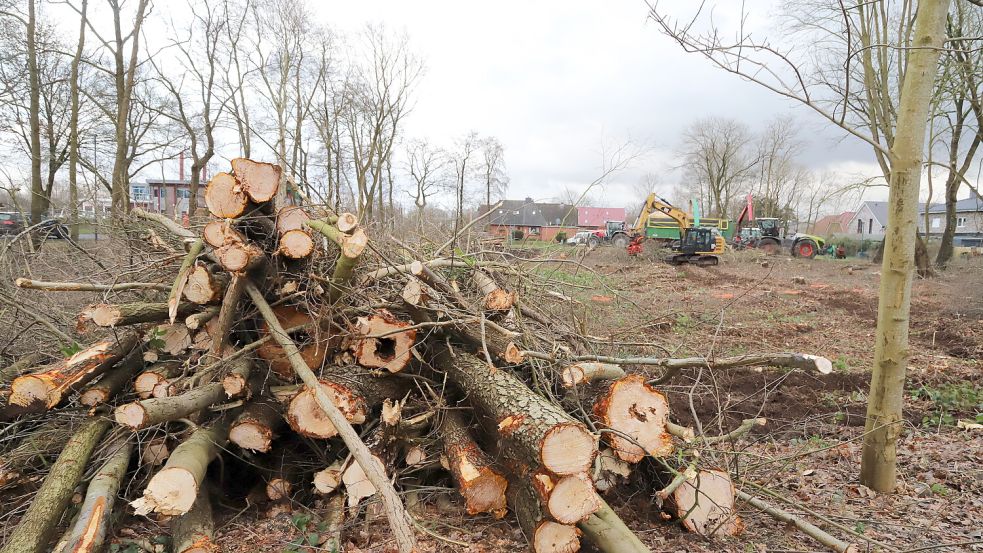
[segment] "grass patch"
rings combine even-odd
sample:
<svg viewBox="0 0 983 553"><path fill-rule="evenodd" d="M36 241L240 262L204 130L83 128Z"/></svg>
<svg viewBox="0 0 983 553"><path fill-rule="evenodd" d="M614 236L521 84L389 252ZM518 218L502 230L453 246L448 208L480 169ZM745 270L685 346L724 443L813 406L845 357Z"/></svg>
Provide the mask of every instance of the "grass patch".
<svg viewBox="0 0 983 553"><path fill-rule="evenodd" d="M956 424L956 414L970 412L974 413L975 421L983 424L983 391L973 383L966 381L948 383L939 387L923 386L911 391L911 400L924 400L930 402L932 406L930 412L923 417L922 425L928 427L950 426Z"/></svg>

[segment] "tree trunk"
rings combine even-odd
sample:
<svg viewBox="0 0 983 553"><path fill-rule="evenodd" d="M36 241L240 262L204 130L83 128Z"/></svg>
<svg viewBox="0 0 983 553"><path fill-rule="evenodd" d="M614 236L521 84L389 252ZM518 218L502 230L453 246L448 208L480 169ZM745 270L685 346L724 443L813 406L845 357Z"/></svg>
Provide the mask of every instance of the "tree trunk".
<svg viewBox="0 0 983 553"><path fill-rule="evenodd" d="M28 71L29 95L29 106L31 181L31 212L29 225L36 224L42 220L44 212L47 208L47 201L42 183L41 172L40 83L40 76L38 64L37 44L38 40L37 33L36 0L28 0L28 16L26 34L26 48Z"/></svg>
<svg viewBox="0 0 983 553"><path fill-rule="evenodd" d="M75 54L72 60L69 79L71 104L70 111L69 136L69 195L70 233L72 240L79 241L79 216L78 212L79 204L77 178L78 174L79 142L78 122L80 109L79 90L79 68L84 51L85 39L85 31L87 23L87 6L88 0L82 0L80 8L80 22L79 37Z"/></svg>
<svg viewBox="0 0 983 553"><path fill-rule="evenodd" d="M73 526L69 531L65 545L58 553L99 553L102 549L111 524L114 505L123 479L126 473L133 447L129 440L120 440L113 444L116 448L89 483L84 500L80 508L78 517Z"/></svg>
<svg viewBox="0 0 983 553"><path fill-rule="evenodd" d="M597 452L597 441L584 425L572 419L565 411L536 394L507 371L491 367L477 357L467 354L459 354L452 358L448 355L441 355L439 369L444 370L451 381L464 391L473 407L492 420L500 437L515 444L524 458L552 473L560 476L581 474L589 469Z"/></svg>
<svg viewBox="0 0 983 553"><path fill-rule="evenodd" d="M936 258L935 265L940 268L944 268L947 263L951 260L953 252L953 240L956 228L956 206L958 190L961 183L955 168L950 166L949 175L945 184L945 226L940 239L940 248ZM926 207L926 214L928 211L928 207Z"/></svg>
<svg viewBox="0 0 983 553"><path fill-rule="evenodd" d="M599 510L578 525L584 536L590 541L603 553L650 553L649 548L643 544L635 534L628 528L607 503L601 500L601 506Z"/></svg>
<svg viewBox="0 0 983 553"><path fill-rule="evenodd" d="M891 150L889 213L879 296L878 318L875 340L874 362L868 404L860 481L878 492L893 492L896 482L896 441L902 429L902 412L905 375L907 366L910 302L917 223L919 181L929 107L944 35L944 25L950 2L946 0L923 0L918 3L913 44L916 49L910 52L900 99L900 111L895 138Z"/></svg>
<svg viewBox="0 0 983 553"><path fill-rule="evenodd" d="M543 510L531 482L522 478L513 478L509 481L508 492L508 501L513 510L522 530L534 553L575 553L580 550L580 530L574 526L561 524L548 519Z"/></svg>
<svg viewBox="0 0 983 553"><path fill-rule="evenodd" d="M63 449L21 520L4 545L0 553L41 553L47 549L53 533L83 475L85 468L92 453L111 423L101 418L93 418L86 421L76 434L65 444Z"/></svg>

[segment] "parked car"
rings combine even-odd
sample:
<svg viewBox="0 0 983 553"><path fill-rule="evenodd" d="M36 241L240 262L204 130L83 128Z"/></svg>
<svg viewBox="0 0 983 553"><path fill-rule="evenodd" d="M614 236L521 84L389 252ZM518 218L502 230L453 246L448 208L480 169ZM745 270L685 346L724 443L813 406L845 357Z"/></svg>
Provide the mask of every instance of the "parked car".
<svg viewBox="0 0 983 553"><path fill-rule="evenodd" d="M46 219L36 226L34 231L38 237L46 239L67 239L70 235L70 231L67 225L57 219Z"/></svg>
<svg viewBox="0 0 983 553"><path fill-rule="evenodd" d="M579 231L565 241L566 244L574 245L578 245L587 244L590 237L592 233L591 231Z"/></svg>
<svg viewBox="0 0 983 553"><path fill-rule="evenodd" d="M14 212L0 212L0 235L15 235L21 233L25 228L24 219L20 213Z"/></svg>

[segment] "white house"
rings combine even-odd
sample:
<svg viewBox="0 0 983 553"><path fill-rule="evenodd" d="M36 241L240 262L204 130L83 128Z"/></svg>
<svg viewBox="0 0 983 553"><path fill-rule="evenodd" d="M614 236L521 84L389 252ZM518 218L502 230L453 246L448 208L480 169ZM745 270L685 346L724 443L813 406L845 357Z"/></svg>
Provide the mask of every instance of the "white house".
<svg viewBox="0 0 983 553"><path fill-rule="evenodd" d="M879 240L884 237L888 216L888 201L862 201L847 225L845 234L853 238L862 239L872 239Z"/></svg>

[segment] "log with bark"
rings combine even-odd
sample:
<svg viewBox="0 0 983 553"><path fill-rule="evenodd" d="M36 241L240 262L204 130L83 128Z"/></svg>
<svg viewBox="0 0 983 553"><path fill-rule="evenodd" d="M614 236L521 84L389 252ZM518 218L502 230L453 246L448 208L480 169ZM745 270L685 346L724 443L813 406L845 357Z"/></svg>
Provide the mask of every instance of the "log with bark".
<svg viewBox="0 0 983 553"><path fill-rule="evenodd" d="M153 476L143 492L143 496L131 503L138 515L156 512L165 515L183 515L190 511L202 488L206 470L208 466L228 440L229 422L226 418L219 418L206 427L201 427L196 430L171 453L164 467Z"/></svg>
<svg viewBox="0 0 983 553"><path fill-rule="evenodd" d="M78 352L66 359L30 373L17 377L11 384L11 391L5 411L7 416L33 412L41 412L54 407L69 395L93 379L103 374L132 350L138 344L139 336L135 333L127 333L117 339L100 341Z"/></svg>
<svg viewBox="0 0 983 553"><path fill-rule="evenodd" d="M106 431L110 426L110 422L100 418L93 418L86 421L64 446L63 450L53 465L31 504L1 549L0 553L41 553L46 550L53 537L53 533L81 479L87 462Z"/></svg>
<svg viewBox="0 0 983 553"><path fill-rule="evenodd" d="M439 429L443 446L443 451L459 492L465 500L466 512L470 515L488 512L495 518L502 518L506 512L506 490L508 483L506 478L492 466L492 460L471 437L469 428L460 412L453 410L445 410Z"/></svg>

